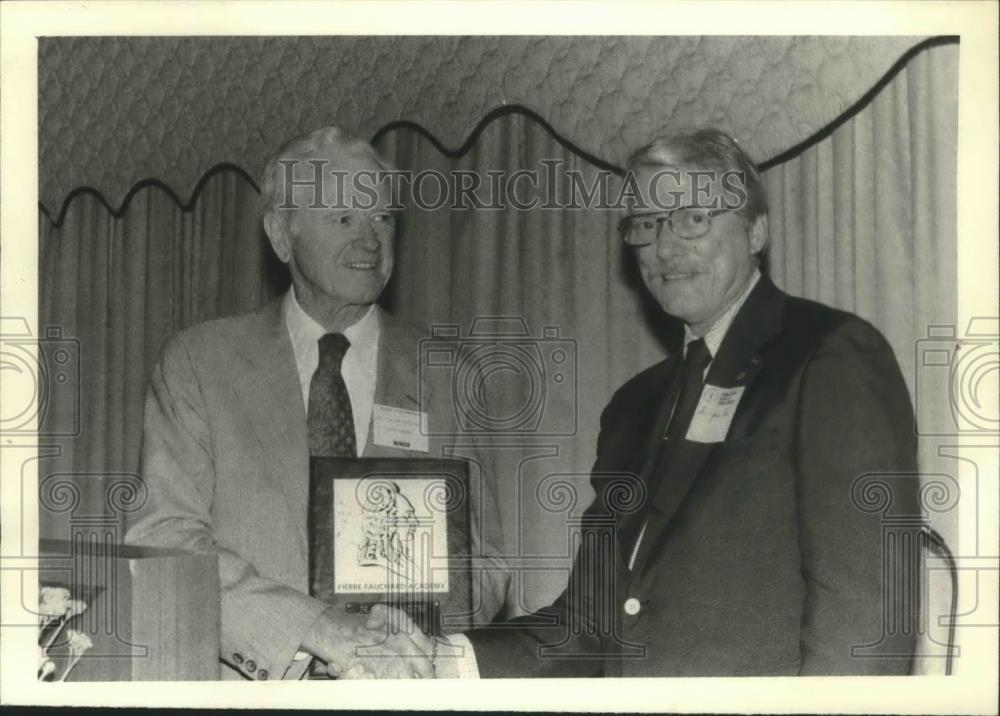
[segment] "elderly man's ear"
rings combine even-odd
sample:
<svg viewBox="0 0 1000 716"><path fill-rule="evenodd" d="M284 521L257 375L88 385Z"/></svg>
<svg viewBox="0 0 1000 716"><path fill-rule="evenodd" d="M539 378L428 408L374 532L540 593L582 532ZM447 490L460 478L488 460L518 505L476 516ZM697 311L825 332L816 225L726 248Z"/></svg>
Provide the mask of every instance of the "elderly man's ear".
<svg viewBox="0 0 1000 716"><path fill-rule="evenodd" d="M767 246L769 235L769 230L768 219L766 215L761 215L756 218L750 227L748 235L752 254L757 255Z"/></svg>
<svg viewBox="0 0 1000 716"><path fill-rule="evenodd" d="M263 224L264 228L274 252L283 263L288 263L291 256L291 240L290 229L287 221L276 212L272 210L267 212L263 218Z"/></svg>

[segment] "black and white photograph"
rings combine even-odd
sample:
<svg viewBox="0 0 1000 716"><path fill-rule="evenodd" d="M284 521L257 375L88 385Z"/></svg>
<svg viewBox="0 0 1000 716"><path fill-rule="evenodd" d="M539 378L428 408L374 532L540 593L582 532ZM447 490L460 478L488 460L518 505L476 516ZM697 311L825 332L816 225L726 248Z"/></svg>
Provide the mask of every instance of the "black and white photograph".
<svg viewBox="0 0 1000 716"><path fill-rule="evenodd" d="M997 713L1000 426L998 3L724 2L378 3L317 3L172 3L6 3L2 9L2 327L3 703L26 704L772 713Z"/></svg>

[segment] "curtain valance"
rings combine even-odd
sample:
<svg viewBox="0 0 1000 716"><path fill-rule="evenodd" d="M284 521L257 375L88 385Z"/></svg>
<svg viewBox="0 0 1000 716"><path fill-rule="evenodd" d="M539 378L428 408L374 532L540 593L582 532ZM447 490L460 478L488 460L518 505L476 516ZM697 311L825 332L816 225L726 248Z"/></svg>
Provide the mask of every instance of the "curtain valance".
<svg viewBox="0 0 1000 716"><path fill-rule="evenodd" d="M331 123L366 137L401 119L419 125L449 150L461 147L489 113L515 103L546 121L561 138L585 155L617 165L633 147L669 127L709 124L728 130L759 160L773 157L808 139L860 100L908 50L922 42L921 37L592 37L528 36L458 37L380 36L372 37L98 37L39 39L39 109L40 203L54 219L72 190L92 187L116 210L138 181L154 178L186 204L203 173L219 163L231 163L254 176L268 151L296 133Z"/></svg>

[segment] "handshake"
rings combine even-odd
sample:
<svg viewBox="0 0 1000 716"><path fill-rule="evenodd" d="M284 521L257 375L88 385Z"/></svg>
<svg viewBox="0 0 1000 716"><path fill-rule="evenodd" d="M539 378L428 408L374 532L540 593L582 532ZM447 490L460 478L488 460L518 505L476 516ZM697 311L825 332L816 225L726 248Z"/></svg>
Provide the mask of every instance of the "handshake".
<svg viewBox="0 0 1000 716"><path fill-rule="evenodd" d="M350 614L332 607L323 613L312 632L302 643L303 649L324 662L329 676L341 679L363 679L456 678L458 674L458 662L463 653L446 639L426 636L403 611L380 604L372 607L368 615Z"/></svg>

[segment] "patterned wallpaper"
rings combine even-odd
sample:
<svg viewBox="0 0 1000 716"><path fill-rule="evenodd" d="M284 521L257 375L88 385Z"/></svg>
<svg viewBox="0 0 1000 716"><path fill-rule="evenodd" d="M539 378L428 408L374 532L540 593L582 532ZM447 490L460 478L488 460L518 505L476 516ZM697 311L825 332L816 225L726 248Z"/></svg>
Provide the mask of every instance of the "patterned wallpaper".
<svg viewBox="0 0 1000 716"><path fill-rule="evenodd" d="M71 190L81 186L95 187L116 208L136 181L158 178L186 202L202 173L221 162L233 163L255 176L266 152L291 135L328 123L368 137L392 121L407 120L421 125L449 149L459 148L486 113L509 104L523 105L545 119L564 139L606 162L620 164L630 149L669 127L711 124L727 129L759 160L767 159L809 137L859 99L920 37L459 37L160 37L138 38L106 37L42 38L39 42L39 130L40 202L55 214Z"/></svg>

